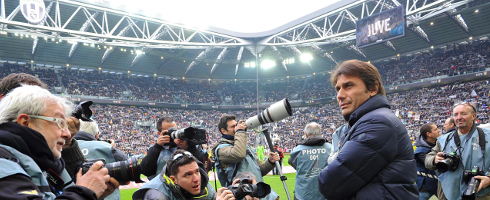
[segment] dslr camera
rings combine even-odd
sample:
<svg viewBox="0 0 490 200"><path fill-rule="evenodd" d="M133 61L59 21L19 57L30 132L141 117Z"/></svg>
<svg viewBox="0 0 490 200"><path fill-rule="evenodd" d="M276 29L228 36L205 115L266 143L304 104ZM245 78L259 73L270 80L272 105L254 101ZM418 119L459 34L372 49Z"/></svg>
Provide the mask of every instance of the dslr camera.
<svg viewBox="0 0 490 200"><path fill-rule="evenodd" d="M245 196L249 195L252 197L262 198L268 195L271 191L271 186L263 182L259 182L256 184L252 184L252 179L242 178L238 183L238 185L232 185L228 186L228 188L233 194L237 200L245 199Z"/></svg>
<svg viewBox="0 0 490 200"><path fill-rule="evenodd" d="M82 101L84 102L80 102L75 108L72 114L72 116L80 120L85 121L92 122L92 119L89 118L91 118L93 113L90 107L93 103L92 101Z"/></svg>
<svg viewBox="0 0 490 200"><path fill-rule="evenodd" d="M140 165L142 158L139 156L134 156L125 161L121 161L112 163L105 164L105 159L92 159L88 160L81 165L82 170L82 174L85 174L95 162L100 161L104 162L105 166L108 170L109 175L117 180L118 182L123 183L130 181L133 181L137 183L141 183L145 182L140 179L141 171L141 165Z"/></svg>
<svg viewBox="0 0 490 200"><path fill-rule="evenodd" d="M483 176L486 174L476 166L475 166L470 170L464 170L463 176L463 180L467 183L467 187L462 196L462 200L475 200L477 196L477 192L481 181L478 179L473 178L476 176Z"/></svg>
<svg viewBox="0 0 490 200"><path fill-rule="evenodd" d="M455 153L457 152L452 152L448 153L444 153L441 157L446 158L436 164L436 168L440 171L439 172L443 173L449 170L451 171L455 171L458 167L458 165L460 161L460 156Z"/></svg>
<svg viewBox="0 0 490 200"><path fill-rule="evenodd" d="M168 131L163 135L167 135L171 137L171 139L170 143L166 143L165 146L169 146L173 147L177 146L173 140L178 138L192 142L194 144L206 144L207 142L206 130L201 128L193 127L189 127L178 130L176 128L172 127L168 129Z"/></svg>

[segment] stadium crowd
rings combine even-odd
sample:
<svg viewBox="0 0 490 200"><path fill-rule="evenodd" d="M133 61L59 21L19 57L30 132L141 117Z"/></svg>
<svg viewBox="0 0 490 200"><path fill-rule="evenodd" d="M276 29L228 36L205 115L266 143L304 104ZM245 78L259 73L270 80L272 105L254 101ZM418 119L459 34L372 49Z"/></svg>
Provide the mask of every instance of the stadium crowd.
<svg viewBox="0 0 490 200"><path fill-rule="evenodd" d="M1 77L20 72L32 74L48 84L49 88L64 86L68 94L130 99L140 101L158 101L165 102L207 104L252 104L256 102L256 84L252 82L241 82L213 83L208 81L192 82L185 80L156 79L145 77L131 77L94 71L58 70L59 80L54 70L42 68L33 68L23 65L4 63L0 70ZM94 116L100 125L102 139L115 139L124 151L129 154L144 154L148 146L155 142L154 124L160 115L170 115L182 127L201 124L210 134L210 147L220 139L216 121L226 112L218 111L186 110L126 107L113 105L93 105ZM489 67L486 56L490 54L490 46L488 41L476 41L470 44L449 45L445 48L373 63L378 67L385 85L402 84L426 78L445 75L451 76L479 71ZM450 115L450 107L455 101L468 100L477 103L479 112L477 117L480 123L488 123L488 81L473 81L432 88L426 88L397 93L388 94L392 109L406 125L413 139L421 125L430 121L441 126ZM278 144L287 149L293 149L301 138L303 128L308 122L315 121L322 125L324 135L329 142L333 131L344 123L335 103L315 107L295 108L293 117L284 120L275 124L273 133L278 135ZM260 84L259 101L273 102L286 97L291 100L302 99L316 99L329 97L336 94L326 76L317 75L304 79L292 79L287 82ZM247 119L257 113L249 111L231 111L240 119ZM123 95L123 91L130 91L130 94ZM254 147L256 141L249 141ZM231 102L224 100L231 97ZM414 96L422 98L412 98Z"/></svg>

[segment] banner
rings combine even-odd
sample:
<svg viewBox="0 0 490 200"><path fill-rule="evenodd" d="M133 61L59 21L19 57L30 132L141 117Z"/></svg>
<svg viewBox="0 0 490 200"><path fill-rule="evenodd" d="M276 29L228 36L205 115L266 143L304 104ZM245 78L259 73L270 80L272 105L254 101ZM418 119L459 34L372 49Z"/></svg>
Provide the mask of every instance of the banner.
<svg viewBox="0 0 490 200"><path fill-rule="evenodd" d="M400 37L405 36L406 18L405 11L402 5L398 7L384 11L356 21L356 45L359 47L363 47L375 44Z"/></svg>

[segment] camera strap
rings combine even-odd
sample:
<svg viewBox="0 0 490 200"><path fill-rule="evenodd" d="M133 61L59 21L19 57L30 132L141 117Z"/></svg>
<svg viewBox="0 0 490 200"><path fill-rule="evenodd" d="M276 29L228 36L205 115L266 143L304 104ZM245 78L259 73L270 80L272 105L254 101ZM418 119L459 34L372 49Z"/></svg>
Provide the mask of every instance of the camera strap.
<svg viewBox="0 0 490 200"><path fill-rule="evenodd" d="M482 129L478 127L475 129L477 129L479 142L478 142L482 152L483 164L482 169L486 168L485 167L485 153L486 145L485 135ZM458 149L462 148L461 147L461 141L457 130L455 130L452 135L454 137L455 143ZM470 129L470 133L467 134L472 134L467 136L467 141L471 138L474 131L475 130L471 131ZM446 146L448 143L449 142L446 142Z"/></svg>

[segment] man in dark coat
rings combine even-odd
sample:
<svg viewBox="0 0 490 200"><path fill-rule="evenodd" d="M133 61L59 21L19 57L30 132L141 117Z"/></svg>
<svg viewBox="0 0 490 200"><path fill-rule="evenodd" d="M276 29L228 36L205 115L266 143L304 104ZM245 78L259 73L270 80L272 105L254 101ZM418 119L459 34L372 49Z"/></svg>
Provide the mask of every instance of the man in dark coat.
<svg viewBox="0 0 490 200"><path fill-rule="evenodd" d="M337 100L344 118L348 123L348 129L345 135L341 138L338 155L320 174L318 178L321 193L327 199L331 200L342 199L360 199L364 200L395 199L413 200L418 199L418 193L415 182L417 177L412 145L406 129L402 123L390 110L389 102L385 96L385 93L378 70L372 64L356 60L350 60L341 64L331 76L331 81L337 92Z"/></svg>
<svg viewBox="0 0 490 200"><path fill-rule="evenodd" d="M437 195L438 180L435 178L436 174L435 170L430 170L425 167L425 160L426 156L436 144L436 140L440 135L440 131L434 123L428 123L423 125L420 129L420 135L416 143L415 157L417 166L417 169L420 173L417 178L417 185L419 192L420 199L430 199L432 195Z"/></svg>

